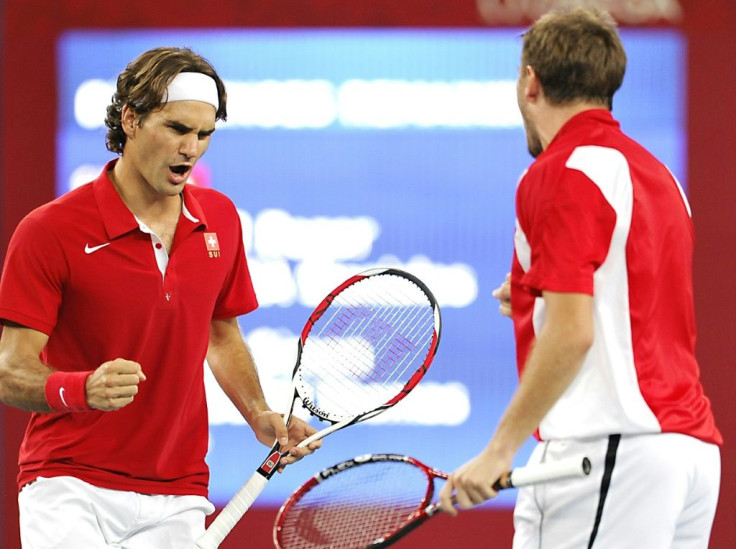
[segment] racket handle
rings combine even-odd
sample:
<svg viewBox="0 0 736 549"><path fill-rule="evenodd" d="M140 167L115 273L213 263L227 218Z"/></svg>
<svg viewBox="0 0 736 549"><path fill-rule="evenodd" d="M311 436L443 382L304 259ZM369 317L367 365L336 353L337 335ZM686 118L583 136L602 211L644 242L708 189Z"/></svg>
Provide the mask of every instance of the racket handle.
<svg viewBox="0 0 736 549"><path fill-rule="evenodd" d="M197 540L196 545L199 549L217 549L221 543L247 511L268 483L268 479L256 471L241 489L237 492L211 524L204 534Z"/></svg>
<svg viewBox="0 0 736 549"><path fill-rule="evenodd" d="M516 468L505 475L494 484L494 489L502 489L526 486L543 482L566 478L587 476L590 472L591 468L590 460L586 457L573 457L545 463L530 465L523 467Z"/></svg>

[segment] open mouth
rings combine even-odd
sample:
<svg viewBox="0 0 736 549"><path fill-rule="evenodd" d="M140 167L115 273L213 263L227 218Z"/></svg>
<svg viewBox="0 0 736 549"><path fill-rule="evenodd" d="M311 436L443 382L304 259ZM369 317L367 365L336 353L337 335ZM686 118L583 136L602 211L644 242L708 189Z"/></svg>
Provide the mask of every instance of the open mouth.
<svg viewBox="0 0 736 549"><path fill-rule="evenodd" d="M174 165L169 167L170 172L172 176L171 182L177 185L187 181L189 174L191 171L191 166L187 164L182 164L178 165Z"/></svg>
<svg viewBox="0 0 736 549"><path fill-rule="evenodd" d="M170 167L170 169L174 174L179 175L183 175L187 173L189 169L189 166L183 165L176 165L178 166L174 166Z"/></svg>

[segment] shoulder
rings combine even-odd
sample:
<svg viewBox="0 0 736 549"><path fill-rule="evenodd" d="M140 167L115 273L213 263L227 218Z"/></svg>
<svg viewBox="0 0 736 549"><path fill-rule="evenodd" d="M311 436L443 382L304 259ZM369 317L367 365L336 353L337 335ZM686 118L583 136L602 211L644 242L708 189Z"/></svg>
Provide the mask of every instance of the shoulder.
<svg viewBox="0 0 736 549"><path fill-rule="evenodd" d="M546 151L537 158L533 162L522 175L519 182L519 188L522 193L526 193L530 192L547 194L553 192L553 190L560 182L567 167L566 165L568 160L574 152L575 147L558 147Z"/></svg>
<svg viewBox="0 0 736 549"><path fill-rule="evenodd" d="M230 198L221 192L210 188L199 187L194 185L188 185L187 192L191 198L195 200L205 209L205 213L212 211L235 211L236 207Z"/></svg>
<svg viewBox="0 0 736 549"><path fill-rule="evenodd" d="M43 226L45 231L54 232L63 231L65 227L78 220L88 219L92 209L96 211L96 204L91 184L86 184L34 209L24 217L19 226L29 225L34 226Z"/></svg>
<svg viewBox="0 0 736 549"><path fill-rule="evenodd" d="M213 189L198 187L192 185L186 187L185 206L193 217L204 223L210 231L217 231L220 235L229 234L240 235L241 227L241 217L233 201L223 193Z"/></svg>

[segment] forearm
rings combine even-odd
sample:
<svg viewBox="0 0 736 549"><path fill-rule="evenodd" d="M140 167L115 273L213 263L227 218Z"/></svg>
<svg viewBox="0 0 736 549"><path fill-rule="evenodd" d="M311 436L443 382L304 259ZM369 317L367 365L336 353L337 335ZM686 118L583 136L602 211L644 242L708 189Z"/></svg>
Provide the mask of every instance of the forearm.
<svg viewBox="0 0 736 549"><path fill-rule="evenodd" d="M498 425L497 430L489 446L498 452L513 456L520 447L534 432L547 414L574 380L582 365L585 355L578 353L564 353L551 338L540 337L531 353L518 388Z"/></svg>
<svg viewBox="0 0 736 549"><path fill-rule="evenodd" d="M513 456L518 449L537 428L547 414L576 378L583 364L593 339L592 316L592 299L587 296L551 297L547 294L548 317L527 360L518 388L499 423L495 434L489 445L489 450L499 455Z"/></svg>
<svg viewBox="0 0 736 549"><path fill-rule="evenodd" d="M0 400L8 405L28 411L49 412L50 408L45 397L45 390L46 381L53 371L37 359L23 359L0 355Z"/></svg>
<svg viewBox="0 0 736 549"><path fill-rule="evenodd" d="M48 378L54 371L38 359L41 350L45 344L46 339L44 335L18 326L7 324L3 329L0 341L0 400L8 405L29 411L48 412L50 408L46 401L44 389Z"/></svg>
<svg viewBox="0 0 736 549"><path fill-rule="evenodd" d="M261 386L254 360L240 333L237 322L233 321L213 321L213 325L207 357L208 363L219 385L241 414L250 425L256 413L269 410Z"/></svg>

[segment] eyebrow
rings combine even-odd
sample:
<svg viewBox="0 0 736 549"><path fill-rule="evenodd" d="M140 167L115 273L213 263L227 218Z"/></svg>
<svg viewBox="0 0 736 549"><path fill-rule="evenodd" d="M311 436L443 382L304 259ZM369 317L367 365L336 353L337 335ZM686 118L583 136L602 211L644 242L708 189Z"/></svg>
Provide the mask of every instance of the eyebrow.
<svg viewBox="0 0 736 549"><path fill-rule="evenodd" d="M195 129L181 122L172 120L166 122L166 125L175 130L184 133L188 133ZM215 128L213 128L197 132L198 136L205 137L214 134Z"/></svg>

